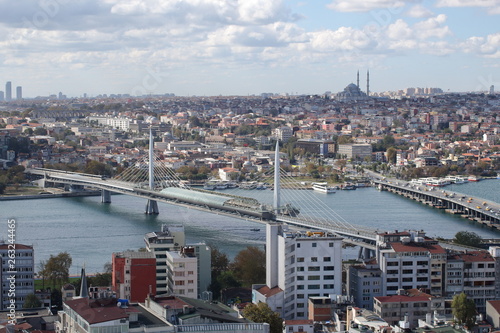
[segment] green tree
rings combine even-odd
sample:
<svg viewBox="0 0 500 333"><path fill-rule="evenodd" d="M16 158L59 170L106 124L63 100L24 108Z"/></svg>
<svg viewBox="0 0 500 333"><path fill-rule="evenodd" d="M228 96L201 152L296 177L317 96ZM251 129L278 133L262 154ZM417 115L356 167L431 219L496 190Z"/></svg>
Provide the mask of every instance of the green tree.
<svg viewBox="0 0 500 333"><path fill-rule="evenodd" d="M60 287L65 283L69 281L69 270L72 263L72 259L70 255L66 252L60 252L57 256L51 255L49 259L44 263L43 267L43 272L39 272L39 274L47 278L50 282L53 288Z"/></svg>
<svg viewBox="0 0 500 333"><path fill-rule="evenodd" d="M23 308L37 308L41 307L42 304L35 294L31 293L26 296Z"/></svg>
<svg viewBox="0 0 500 333"><path fill-rule="evenodd" d="M270 333L283 333L283 320L277 312L272 311L266 303L261 302L257 304L250 304L246 306L243 310L243 316L248 319L254 322L259 323L268 323L270 326Z"/></svg>
<svg viewBox="0 0 500 333"><path fill-rule="evenodd" d="M396 163L396 156L397 150L393 147L391 147L387 149L387 158L388 162L393 164Z"/></svg>
<svg viewBox="0 0 500 333"><path fill-rule="evenodd" d="M451 304L452 308L452 312L458 323L459 324L465 326L469 330L471 330L475 324L475 318L477 313L475 304L472 299L468 299L466 294L462 292L461 294L454 296Z"/></svg>
<svg viewBox="0 0 500 333"><path fill-rule="evenodd" d="M477 247L480 248L483 240L479 235L474 232L468 231L461 231L456 233L453 242L459 244L473 247Z"/></svg>
<svg viewBox="0 0 500 333"><path fill-rule="evenodd" d="M241 282L243 286L250 286L255 283L260 283L265 282L266 273L266 269L265 265L266 261L265 252L254 246L249 246L237 254L230 266L231 271L233 271L236 278Z"/></svg>

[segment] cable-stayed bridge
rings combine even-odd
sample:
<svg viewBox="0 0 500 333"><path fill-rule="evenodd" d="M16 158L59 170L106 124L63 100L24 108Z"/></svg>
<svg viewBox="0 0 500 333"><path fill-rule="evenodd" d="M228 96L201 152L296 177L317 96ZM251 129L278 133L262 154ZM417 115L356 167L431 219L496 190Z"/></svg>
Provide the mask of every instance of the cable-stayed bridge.
<svg viewBox="0 0 500 333"><path fill-rule="evenodd" d="M346 242L374 250L377 230L351 224L324 203L311 191L291 177L279 167L279 158L277 153L274 165L260 178L252 182L240 183L240 187L231 182L214 182L209 185L213 187L235 187L227 191L219 192L191 187L177 175L175 171L163 163L150 149L149 155L131 165L116 177L112 178L80 173L38 168L25 171L42 178L45 185L58 184L67 184L74 192L87 187L101 190L102 203L111 203L111 193L118 193L135 196L147 199L146 214L159 214L157 202L165 202L170 204L179 205L212 213L229 215L244 219L252 219L261 223L282 222L303 228L323 230L344 237ZM273 188L273 202L268 202L269 195L259 195L265 193L258 189ZM300 203L300 207L295 203Z"/></svg>

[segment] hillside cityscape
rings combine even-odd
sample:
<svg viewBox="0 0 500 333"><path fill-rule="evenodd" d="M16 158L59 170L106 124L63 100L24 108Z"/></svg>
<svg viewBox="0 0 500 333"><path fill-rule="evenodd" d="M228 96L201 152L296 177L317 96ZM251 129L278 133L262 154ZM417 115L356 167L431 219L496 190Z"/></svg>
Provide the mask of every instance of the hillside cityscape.
<svg viewBox="0 0 500 333"><path fill-rule="evenodd" d="M239 253L232 262L216 248L203 244L187 244L184 227L180 225L166 225L145 235L146 248L106 254L112 262L96 276L88 277L83 269L81 279L69 281L70 253L56 253L39 265L36 261L36 247L22 243L22 235L17 235L16 250L16 265L18 283L2 285L2 295L15 291L17 298L4 297L1 306L4 323L18 330L68 332L204 332L208 331L241 332L391 332L425 331L488 332L500 327L500 247L483 248L472 232L457 233L455 248L446 247L438 240L426 236L425 231L397 230L377 234L374 251L355 261L342 262L343 238L324 230L300 231L279 223L267 223L265 251L253 246ZM358 73L357 84L349 83L342 92L317 95L201 96L179 97L172 94L143 96L117 95L69 98L62 94L26 99L22 97L22 88L13 96L10 81L0 96L0 161L1 165L0 192L4 197L56 194L68 188L36 188L24 170L40 168L90 174L113 178L148 155L150 133L154 140L154 152L164 165L189 184L254 182L273 165L276 141L280 147L279 165L300 183L325 182L337 188L358 183L368 184L370 170L388 178L406 181L421 178L465 175L479 179L496 177L500 169L500 98L493 87L486 93L444 93L439 89L410 88L393 94L375 94L360 87ZM8 240L0 248L3 258L9 255ZM468 315L457 311L458 306L469 307ZM4 260L3 272L10 270ZM10 277L2 272L2 282ZM15 218L20 212L8 212Z"/></svg>

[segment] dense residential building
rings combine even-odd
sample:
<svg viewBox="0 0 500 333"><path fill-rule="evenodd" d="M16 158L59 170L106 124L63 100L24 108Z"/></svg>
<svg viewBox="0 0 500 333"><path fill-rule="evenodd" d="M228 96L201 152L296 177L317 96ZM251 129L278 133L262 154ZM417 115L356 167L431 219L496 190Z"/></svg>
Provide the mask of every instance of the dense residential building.
<svg viewBox="0 0 500 333"><path fill-rule="evenodd" d="M275 138L282 142L287 142L293 135L293 129L289 127L285 126L281 126L283 127L279 127L274 130L274 134Z"/></svg>
<svg viewBox="0 0 500 333"><path fill-rule="evenodd" d="M363 264L355 265L350 265L347 272L347 294L353 297L355 303L358 307L373 310L373 297L378 296L382 296L386 293L382 286L382 272L379 268L378 264L374 259Z"/></svg>
<svg viewBox="0 0 500 333"><path fill-rule="evenodd" d="M429 314L433 314L438 315L444 318L447 314L450 318L451 312L451 308L446 309L446 304L444 298L435 297L415 289L409 289L411 290L401 291L399 295L383 296L378 296L374 297L374 312L388 323L392 325L397 325L401 320L409 323L411 329L418 328L418 320L425 320Z"/></svg>
<svg viewBox="0 0 500 333"><path fill-rule="evenodd" d="M283 319L308 319L308 298L342 294L342 238L334 236L325 232L309 232L305 233L289 231L283 224L268 224L266 228L266 285L252 285L253 303L265 302L275 311L281 314Z"/></svg>
<svg viewBox="0 0 500 333"><path fill-rule="evenodd" d="M300 148L307 152L323 156L328 157L334 156L335 152L335 145L334 141L330 140L306 139L299 139L296 143L296 148Z"/></svg>
<svg viewBox="0 0 500 333"><path fill-rule="evenodd" d="M112 260L112 285L113 289L117 294L119 298L126 299L132 302L144 302L149 292L150 293L156 294L156 260L153 252L149 252L126 251L119 253L113 253Z"/></svg>
<svg viewBox="0 0 500 333"><path fill-rule="evenodd" d="M341 156L344 156L349 159L355 159L362 160L366 157L371 157L372 151L372 145L370 144L339 144L337 153Z"/></svg>
<svg viewBox="0 0 500 333"><path fill-rule="evenodd" d="M185 241L184 226L180 225L171 225L173 226L162 225L161 231L157 232L151 232L146 234L144 239L146 244L146 251L154 253L156 260L156 293L159 295L168 292L167 283L167 251L176 251L180 250L182 246L185 246Z"/></svg>
<svg viewBox="0 0 500 333"><path fill-rule="evenodd" d="M439 245L437 241L425 237L425 232L410 231L392 233L378 234L376 242L377 250L377 261L382 272L382 289L386 291L386 295L395 295L401 289L423 288L431 290L431 294L436 295L441 295L443 291L444 278L442 274L446 260L446 251Z"/></svg>
<svg viewBox="0 0 500 333"><path fill-rule="evenodd" d="M180 251L167 251L167 286L169 295L183 296L193 298L198 298L198 259L196 256L194 247L181 247Z"/></svg>
<svg viewBox="0 0 500 333"><path fill-rule="evenodd" d="M1 291L2 299L1 297L0 308L2 311L12 309L8 306L14 305L15 309L19 309L23 308L24 303L28 294L34 294L34 251L32 246L15 243L13 244L1 242L0 247L1 266L0 275L0 280L2 284Z"/></svg>

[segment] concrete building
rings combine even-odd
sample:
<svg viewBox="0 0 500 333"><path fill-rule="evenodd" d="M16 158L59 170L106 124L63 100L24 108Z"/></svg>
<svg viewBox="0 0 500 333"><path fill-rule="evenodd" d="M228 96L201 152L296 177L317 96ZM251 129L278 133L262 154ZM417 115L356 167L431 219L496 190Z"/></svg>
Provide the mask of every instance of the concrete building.
<svg viewBox="0 0 500 333"><path fill-rule="evenodd" d="M305 152L309 152L315 154L321 155L326 157L329 156L333 156L335 153L335 143L331 140L327 140L305 139L299 139L296 143L296 148L302 148Z"/></svg>
<svg viewBox="0 0 500 333"><path fill-rule="evenodd" d="M146 251L154 253L156 260L156 294L160 295L168 292L167 283L167 259L166 251L179 251L183 245L185 247L185 239L184 226L180 225L166 226L168 225L162 225L161 231L148 233L145 235Z"/></svg>
<svg viewBox="0 0 500 333"><path fill-rule="evenodd" d="M22 309L27 295L34 292L34 251L32 246L25 245L17 243L12 244L8 243L0 243L0 253L1 261L0 280L2 284L1 291L2 299L0 303L0 310L10 310L9 306L14 305L16 309Z"/></svg>
<svg viewBox="0 0 500 333"><path fill-rule="evenodd" d="M281 127L279 127L274 130L274 135L276 139L282 142L287 142L293 135L293 130L291 127L283 126Z"/></svg>
<svg viewBox="0 0 500 333"><path fill-rule="evenodd" d="M266 228L266 285L253 285L252 290L253 303L262 301L268 304L273 310L279 312L284 320L295 319L308 319L308 298L342 294L342 238L334 236L325 232L309 232L305 233L289 231L286 226L279 224L268 224Z"/></svg>
<svg viewBox="0 0 500 333"><path fill-rule="evenodd" d="M352 265L348 267L347 282L347 291L348 295L353 297L355 303L358 307L373 310L373 297L378 296L383 296L385 292L382 288L382 273L378 265L375 260L359 265Z"/></svg>
<svg viewBox="0 0 500 333"><path fill-rule="evenodd" d="M12 100L12 85L11 81L7 81L6 83L5 94L5 102L6 100L8 102Z"/></svg>
<svg viewBox="0 0 500 333"><path fill-rule="evenodd" d="M18 100L22 100L23 96L22 98L22 88L21 86L17 86L16 89L16 99Z"/></svg>
<svg viewBox="0 0 500 333"><path fill-rule="evenodd" d="M169 295L183 296L193 298L198 298L198 260L195 254L195 251L193 247L182 247L180 251L176 252L172 251L167 252L167 287Z"/></svg>
<svg viewBox="0 0 500 333"><path fill-rule="evenodd" d="M371 157L372 152L372 148L371 144L339 144L337 153L342 156L345 155L347 159L355 159L362 160L366 157L369 156Z"/></svg>
<svg viewBox="0 0 500 333"><path fill-rule="evenodd" d="M423 288L431 290L431 295L442 295L444 282L443 272L446 259L446 251L433 239L426 238L424 232L411 231L397 232L391 233L378 234L376 237L376 255L377 261L382 272L382 290L384 290L386 295L395 295L401 289Z"/></svg>
<svg viewBox="0 0 500 333"><path fill-rule="evenodd" d="M156 294L156 261L154 253L148 252L125 251L120 253L113 253L112 260L112 284L113 290L117 293L119 298L128 300L132 302L144 302L149 292L150 293Z"/></svg>

